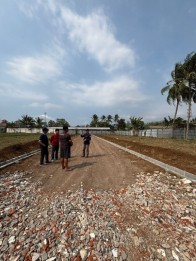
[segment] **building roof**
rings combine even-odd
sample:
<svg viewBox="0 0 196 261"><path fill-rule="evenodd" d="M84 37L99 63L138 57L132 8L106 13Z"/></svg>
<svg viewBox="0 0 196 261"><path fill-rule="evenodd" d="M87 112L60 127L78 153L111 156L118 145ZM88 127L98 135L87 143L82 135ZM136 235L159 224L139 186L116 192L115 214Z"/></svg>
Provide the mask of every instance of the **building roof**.
<svg viewBox="0 0 196 261"><path fill-rule="evenodd" d="M7 125L8 124L4 122L0 122L0 127L6 127Z"/></svg>

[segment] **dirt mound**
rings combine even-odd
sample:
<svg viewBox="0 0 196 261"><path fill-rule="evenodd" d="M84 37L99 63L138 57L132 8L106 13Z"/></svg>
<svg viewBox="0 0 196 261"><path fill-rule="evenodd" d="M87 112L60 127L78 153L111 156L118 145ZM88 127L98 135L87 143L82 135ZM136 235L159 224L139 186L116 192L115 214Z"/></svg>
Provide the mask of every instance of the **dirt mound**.
<svg viewBox="0 0 196 261"><path fill-rule="evenodd" d="M6 148L0 150L0 161L4 161L21 155L27 153L28 153L34 150L39 149L39 145L36 139L35 141L31 141L26 143L20 143L6 147Z"/></svg>

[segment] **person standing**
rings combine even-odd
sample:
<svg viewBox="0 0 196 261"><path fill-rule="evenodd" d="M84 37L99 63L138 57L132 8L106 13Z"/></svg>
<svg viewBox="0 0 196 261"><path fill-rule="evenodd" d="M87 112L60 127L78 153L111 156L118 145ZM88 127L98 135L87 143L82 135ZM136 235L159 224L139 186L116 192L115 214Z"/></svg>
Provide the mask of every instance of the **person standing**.
<svg viewBox="0 0 196 261"><path fill-rule="evenodd" d="M62 134L59 135L60 149L60 153L62 169L70 170L70 168L68 167L69 151L69 147L71 143L72 145L72 142L70 134L68 132L68 128L67 126L63 126L63 130Z"/></svg>
<svg viewBox="0 0 196 261"><path fill-rule="evenodd" d="M54 160L58 160L59 143L59 129L55 129L55 130L54 134L50 137L50 142L52 146L51 159L53 163Z"/></svg>
<svg viewBox="0 0 196 261"><path fill-rule="evenodd" d="M82 157L85 157L85 154L87 158L89 155L89 149L91 138L91 134L90 134L88 129L85 130L87 131L83 134L81 134L81 136L83 139L83 152Z"/></svg>
<svg viewBox="0 0 196 261"><path fill-rule="evenodd" d="M48 149L49 142L47 134L48 132L48 128L44 127L42 130L43 132L40 136L39 141L38 141L40 145L40 149L41 153L40 158L40 165L43 165L44 164L44 160L45 158L45 163L50 163L48 157L49 154Z"/></svg>

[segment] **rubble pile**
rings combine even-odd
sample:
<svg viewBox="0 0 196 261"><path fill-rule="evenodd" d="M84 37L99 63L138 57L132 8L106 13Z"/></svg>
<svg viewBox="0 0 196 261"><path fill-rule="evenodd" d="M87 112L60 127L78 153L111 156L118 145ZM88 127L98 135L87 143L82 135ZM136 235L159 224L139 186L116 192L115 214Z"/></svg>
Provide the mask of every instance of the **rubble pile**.
<svg viewBox="0 0 196 261"><path fill-rule="evenodd" d="M84 190L82 184L77 190L59 194L55 192L49 196L42 192L42 184L31 182L32 173L19 171L0 177L0 261L46 261L56 260L61 261L91 260L104 261L115 260L122 261L157 260L181 261L196 260L196 237L195 222L196 210L195 198L196 190L189 180L178 178L167 173L156 172L152 173L138 173L136 184L124 187L119 190L110 189L106 191Z"/></svg>

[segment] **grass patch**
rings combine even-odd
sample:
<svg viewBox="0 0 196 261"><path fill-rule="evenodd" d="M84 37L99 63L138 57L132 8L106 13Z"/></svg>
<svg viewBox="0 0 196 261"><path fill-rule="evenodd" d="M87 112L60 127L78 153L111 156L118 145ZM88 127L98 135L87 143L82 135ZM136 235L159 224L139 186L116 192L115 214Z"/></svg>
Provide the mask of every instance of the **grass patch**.
<svg viewBox="0 0 196 261"><path fill-rule="evenodd" d="M168 149L172 149L178 151L191 154L196 156L196 140L179 140L170 138L164 138L146 137L134 136L114 135L105 135L106 139L108 137L106 136L119 140L128 141L126 142L131 142L135 143L139 145L145 145L155 147L159 147Z"/></svg>
<svg viewBox="0 0 196 261"><path fill-rule="evenodd" d="M19 144L23 144L32 141L38 140L40 136L39 132L38 134L20 133L0 133L0 150L9 146Z"/></svg>

